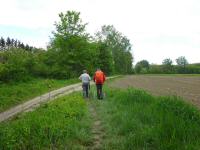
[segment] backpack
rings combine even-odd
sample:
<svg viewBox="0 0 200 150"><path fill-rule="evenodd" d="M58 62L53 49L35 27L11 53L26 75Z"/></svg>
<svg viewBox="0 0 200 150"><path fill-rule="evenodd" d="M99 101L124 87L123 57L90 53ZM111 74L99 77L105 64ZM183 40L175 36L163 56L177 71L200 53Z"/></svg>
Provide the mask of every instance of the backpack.
<svg viewBox="0 0 200 150"><path fill-rule="evenodd" d="M95 79L97 84L98 83L102 84L103 82L103 72L99 71L98 70L95 74Z"/></svg>

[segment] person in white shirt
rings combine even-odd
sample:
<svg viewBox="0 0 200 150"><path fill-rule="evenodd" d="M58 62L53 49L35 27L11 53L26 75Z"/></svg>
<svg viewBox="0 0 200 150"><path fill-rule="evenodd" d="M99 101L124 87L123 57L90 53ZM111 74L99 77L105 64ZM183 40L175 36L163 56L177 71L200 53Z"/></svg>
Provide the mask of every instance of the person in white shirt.
<svg viewBox="0 0 200 150"><path fill-rule="evenodd" d="M88 89L89 91L90 82L91 78L85 69L84 71L83 69L83 74L80 75L79 79L82 81L83 95L84 98L89 98Z"/></svg>

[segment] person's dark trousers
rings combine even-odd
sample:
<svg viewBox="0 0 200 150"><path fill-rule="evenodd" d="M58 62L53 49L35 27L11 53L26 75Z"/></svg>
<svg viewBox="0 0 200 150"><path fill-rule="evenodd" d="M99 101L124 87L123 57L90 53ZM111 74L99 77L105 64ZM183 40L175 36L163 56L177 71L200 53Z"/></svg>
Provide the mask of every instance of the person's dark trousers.
<svg viewBox="0 0 200 150"><path fill-rule="evenodd" d="M97 98L99 99L103 99L102 86L102 84L96 84L97 92Z"/></svg>
<svg viewBox="0 0 200 150"><path fill-rule="evenodd" d="M84 98L88 98L89 96L88 95L89 83L84 83L82 84L83 92L83 96Z"/></svg>

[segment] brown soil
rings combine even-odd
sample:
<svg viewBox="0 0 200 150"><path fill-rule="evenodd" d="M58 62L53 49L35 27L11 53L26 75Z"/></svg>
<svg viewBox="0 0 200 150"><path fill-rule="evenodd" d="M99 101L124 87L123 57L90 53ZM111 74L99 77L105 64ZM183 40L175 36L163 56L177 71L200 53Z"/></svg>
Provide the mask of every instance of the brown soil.
<svg viewBox="0 0 200 150"><path fill-rule="evenodd" d="M200 107L200 76L160 76L154 75L156 76L150 75L133 75L131 76L126 76L113 82L109 83L109 86L113 87L122 88L126 88L131 87L138 88L146 90L154 95L174 95L179 96L187 100Z"/></svg>

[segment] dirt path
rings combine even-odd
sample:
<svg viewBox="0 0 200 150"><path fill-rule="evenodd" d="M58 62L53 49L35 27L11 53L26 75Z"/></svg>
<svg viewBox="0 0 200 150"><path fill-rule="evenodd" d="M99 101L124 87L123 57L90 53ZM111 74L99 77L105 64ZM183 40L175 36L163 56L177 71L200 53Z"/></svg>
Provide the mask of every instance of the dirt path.
<svg viewBox="0 0 200 150"><path fill-rule="evenodd" d="M93 121L92 128L93 141L93 145L89 148L87 149L96 150L100 150L101 148L102 139L104 135L104 131L102 126L101 123L102 123L96 111L96 107L93 103L92 105L92 102L88 102L89 110Z"/></svg>
<svg viewBox="0 0 200 150"><path fill-rule="evenodd" d="M189 101L196 105L200 106L200 76L172 76L144 75L134 75L130 76L125 76L125 77L110 83L109 85L112 87L123 88L133 87L143 89L148 91L155 95L176 95L184 98L184 99Z"/></svg>
<svg viewBox="0 0 200 150"><path fill-rule="evenodd" d="M82 84L80 83L76 84L75 84L64 87L50 92L42 95L30 100L18 105L11 108L5 111L0 113L0 122L1 122L10 118L11 118L19 113L23 112L32 111L36 108L40 106L42 104L55 99L62 96L69 94L73 92L82 90ZM115 76L111 77L106 78L108 79L116 78L118 76ZM95 83L91 82L91 86L92 85Z"/></svg>
<svg viewBox="0 0 200 150"><path fill-rule="evenodd" d="M78 91L82 89L81 87L81 83L77 83L79 84L75 84L64 87L50 92L42 95L30 100L16 106L5 111L0 113L0 122L1 122L10 118L14 116L19 113L24 112L31 111L38 107L42 104L55 99L56 98L66 95L75 91Z"/></svg>

